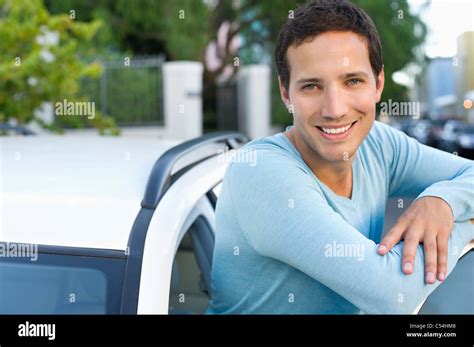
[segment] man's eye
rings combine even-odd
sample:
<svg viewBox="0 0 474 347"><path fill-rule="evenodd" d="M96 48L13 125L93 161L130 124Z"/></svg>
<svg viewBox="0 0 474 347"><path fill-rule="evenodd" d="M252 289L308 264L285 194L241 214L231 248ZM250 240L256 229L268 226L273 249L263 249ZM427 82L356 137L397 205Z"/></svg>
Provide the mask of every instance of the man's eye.
<svg viewBox="0 0 474 347"><path fill-rule="evenodd" d="M313 90L317 88L317 85L315 84L308 84L302 87L304 88L301 89L306 90Z"/></svg>
<svg viewBox="0 0 474 347"><path fill-rule="evenodd" d="M348 82L349 85L356 85L363 82L361 79L353 78L355 79L350 79Z"/></svg>

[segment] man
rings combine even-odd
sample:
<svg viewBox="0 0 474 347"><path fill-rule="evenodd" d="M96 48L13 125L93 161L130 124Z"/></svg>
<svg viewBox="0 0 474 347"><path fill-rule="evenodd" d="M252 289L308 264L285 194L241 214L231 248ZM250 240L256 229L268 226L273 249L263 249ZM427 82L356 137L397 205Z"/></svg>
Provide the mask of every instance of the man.
<svg viewBox="0 0 474 347"><path fill-rule="evenodd" d="M344 0L310 1L295 12L294 19L288 19L279 36L275 54L282 100L293 114L294 124L286 132L250 142L241 151L240 160L247 155L257 160L251 165L243 160L231 163L226 173L216 211L216 245L214 253L212 276L213 295L208 313L396 313L412 313L452 270L464 246L474 239L474 227L470 221L474 216L474 167L471 161L428 147L375 120L375 106L382 94L384 79L380 39L372 21L362 10ZM386 201L389 196L417 198L381 241Z"/></svg>

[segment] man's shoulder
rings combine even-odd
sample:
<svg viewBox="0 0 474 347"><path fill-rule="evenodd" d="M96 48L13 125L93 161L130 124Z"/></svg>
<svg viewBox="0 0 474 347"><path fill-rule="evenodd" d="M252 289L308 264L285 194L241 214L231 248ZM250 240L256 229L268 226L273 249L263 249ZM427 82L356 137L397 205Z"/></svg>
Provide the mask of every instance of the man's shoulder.
<svg viewBox="0 0 474 347"><path fill-rule="evenodd" d="M278 133L273 135L264 137L257 138L249 142L242 147L241 150L259 150L282 151L280 150L287 151L288 147L285 137L284 133Z"/></svg>
<svg viewBox="0 0 474 347"><path fill-rule="evenodd" d="M385 156L387 151L392 152L397 145L397 143L400 139L400 138L405 136L405 134L387 124L383 123L379 121L375 121L372 128L363 143L362 147L370 148L378 152L384 152Z"/></svg>
<svg viewBox="0 0 474 347"><path fill-rule="evenodd" d="M391 137L400 135L401 132L387 124L383 123L379 121L375 120L372 128L369 133L369 137L376 139L377 141L381 141L383 142L387 141Z"/></svg>
<svg viewBox="0 0 474 347"><path fill-rule="evenodd" d="M287 159L293 161L299 157L299 154L282 132L274 135L255 139L247 143L236 152L236 158L244 156L247 157L251 155L265 160L268 163L274 160L278 161Z"/></svg>
<svg viewBox="0 0 474 347"><path fill-rule="evenodd" d="M233 177L232 181L239 185L243 181L249 181L263 179L269 179L283 176L288 179L287 174L291 172L295 173L305 171L304 163L299 154L282 132L275 135L256 139L251 141L235 152L230 161L226 175L227 180L229 180L229 175Z"/></svg>

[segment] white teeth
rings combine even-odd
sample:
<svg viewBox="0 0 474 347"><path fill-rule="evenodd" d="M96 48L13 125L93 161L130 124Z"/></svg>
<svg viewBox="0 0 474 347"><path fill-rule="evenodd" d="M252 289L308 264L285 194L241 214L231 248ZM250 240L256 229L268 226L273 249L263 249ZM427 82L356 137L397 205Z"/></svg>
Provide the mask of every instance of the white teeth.
<svg viewBox="0 0 474 347"><path fill-rule="evenodd" d="M345 132L350 128L352 124L349 125L345 127L338 128L334 128L328 129L330 128L321 128L325 133L332 134L342 133Z"/></svg>

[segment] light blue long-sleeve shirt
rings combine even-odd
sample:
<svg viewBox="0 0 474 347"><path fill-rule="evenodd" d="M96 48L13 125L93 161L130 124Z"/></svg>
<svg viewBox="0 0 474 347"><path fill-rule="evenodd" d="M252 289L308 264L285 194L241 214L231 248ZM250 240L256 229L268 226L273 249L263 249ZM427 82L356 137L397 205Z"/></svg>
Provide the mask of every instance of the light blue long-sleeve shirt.
<svg viewBox="0 0 474 347"><path fill-rule="evenodd" d="M474 166L472 161L422 145L397 130L376 121L367 137L358 149L353 164L353 190L351 199L337 195L316 177L286 136L282 133L252 141L242 148L227 169L216 209L216 241L213 259L212 278L212 299L208 309L208 313L369 313L412 313L439 284L427 285L424 280L424 258L422 245L418 246L414 274L406 275L401 271L402 241L384 256L377 254L376 248L381 239L387 197L411 197L436 196L446 201L452 209L455 223L449 242L448 275L454 267L462 250L474 237L474 227L468 219L474 218Z"/></svg>

